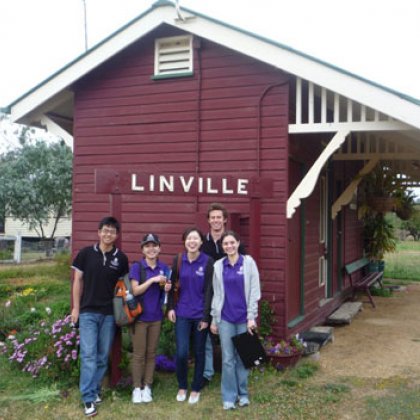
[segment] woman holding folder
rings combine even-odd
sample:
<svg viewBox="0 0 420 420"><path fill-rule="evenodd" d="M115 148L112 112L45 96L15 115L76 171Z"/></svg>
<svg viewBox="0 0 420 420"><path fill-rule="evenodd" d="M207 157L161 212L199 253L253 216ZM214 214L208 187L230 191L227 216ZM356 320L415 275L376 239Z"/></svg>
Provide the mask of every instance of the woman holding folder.
<svg viewBox="0 0 420 420"><path fill-rule="evenodd" d="M211 331L215 334L219 334L220 338L222 354L222 369L221 390L224 410L234 409L237 402L240 407L249 406L248 385L248 373L235 349L231 337L248 331L251 335L256 327L256 320L258 313L258 302L260 298L260 285L258 269L254 260L248 255L241 255L238 251L240 243L240 237L233 231L226 231L221 238L223 249L227 256L215 262L213 278L213 296L211 312L212 318Z"/></svg>

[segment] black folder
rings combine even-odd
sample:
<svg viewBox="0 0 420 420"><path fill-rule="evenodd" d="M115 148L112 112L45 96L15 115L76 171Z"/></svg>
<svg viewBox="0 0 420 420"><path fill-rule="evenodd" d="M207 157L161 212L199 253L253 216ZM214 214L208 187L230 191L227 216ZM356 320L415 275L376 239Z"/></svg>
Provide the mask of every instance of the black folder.
<svg viewBox="0 0 420 420"><path fill-rule="evenodd" d="M256 332L252 335L247 332L240 334L232 337L233 343L246 369L259 366L267 361L267 356L264 348Z"/></svg>

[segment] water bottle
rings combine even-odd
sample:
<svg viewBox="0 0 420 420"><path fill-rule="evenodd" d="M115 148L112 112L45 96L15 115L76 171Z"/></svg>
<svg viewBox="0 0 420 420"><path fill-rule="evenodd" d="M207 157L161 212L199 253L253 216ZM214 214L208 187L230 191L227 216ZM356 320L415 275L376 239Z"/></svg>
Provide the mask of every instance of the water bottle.
<svg viewBox="0 0 420 420"><path fill-rule="evenodd" d="M133 295L131 294L129 290L127 290L125 299L129 310L135 310L137 307L137 301Z"/></svg>

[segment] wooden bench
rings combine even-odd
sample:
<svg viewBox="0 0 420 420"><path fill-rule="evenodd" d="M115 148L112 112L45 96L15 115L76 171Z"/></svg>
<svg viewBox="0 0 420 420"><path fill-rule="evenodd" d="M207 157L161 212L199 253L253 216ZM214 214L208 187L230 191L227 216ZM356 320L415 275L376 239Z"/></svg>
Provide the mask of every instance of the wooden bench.
<svg viewBox="0 0 420 420"><path fill-rule="evenodd" d="M370 287L377 282L380 284L381 288L383 288L382 282L383 272L368 272L368 268L370 261L366 258L362 258L345 265L345 271L349 276L352 289L353 293L353 300L358 291L362 291L366 293L372 306L375 308L375 304L373 300L372 296L370 292ZM358 276L361 272L361 277L355 281L354 277Z"/></svg>

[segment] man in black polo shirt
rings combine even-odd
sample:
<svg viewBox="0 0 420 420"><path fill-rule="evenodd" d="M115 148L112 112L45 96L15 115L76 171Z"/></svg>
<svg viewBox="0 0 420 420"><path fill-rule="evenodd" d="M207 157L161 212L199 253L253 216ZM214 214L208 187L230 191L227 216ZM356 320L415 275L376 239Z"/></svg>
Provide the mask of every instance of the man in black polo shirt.
<svg viewBox="0 0 420 420"><path fill-rule="evenodd" d="M226 256L223 250L221 242L221 237L225 231L228 218L228 213L226 207L219 203L210 203L207 213L207 218L210 230L205 237L201 250L205 253L210 256L216 261ZM206 386L210 381L214 375L213 354L212 335L209 333L207 337L205 352L205 366L203 376L203 386ZM245 254L245 247L240 243L239 252L241 254Z"/></svg>
<svg viewBox="0 0 420 420"><path fill-rule="evenodd" d="M107 370L109 354L115 333L115 324L112 301L117 280L128 272L128 260L126 255L114 246L120 230L119 222L114 217L106 217L99 222L98 232L99 242L92 246L86 247L81 250L73 261L72 268L74 269L72 322L76 324L79 320L80 336L80 355L81 365L79 386L86 416L93 416L97 414L96 405L101 402L100 389L102 380Z"/></svg>

